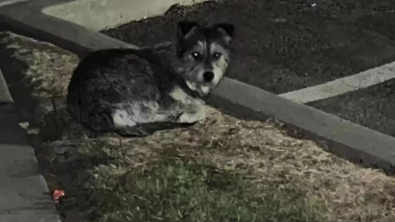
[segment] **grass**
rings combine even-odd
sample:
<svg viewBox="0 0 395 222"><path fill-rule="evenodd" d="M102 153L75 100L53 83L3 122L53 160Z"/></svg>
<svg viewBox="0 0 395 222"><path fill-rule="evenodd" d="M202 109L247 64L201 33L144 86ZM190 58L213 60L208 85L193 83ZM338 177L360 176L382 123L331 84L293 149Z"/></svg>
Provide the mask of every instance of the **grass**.
<svg viewBox="0 0 395 222"><path fill-rule="evenodd" d="M122 154L117 147L100 140L85 142L81 154L87 159L98 158L108 160L106 164L96 165L90 173L88 179L83 184L84 189L77 189L75 195L81 199L79 209L89 210L90 221L103 222L138 221L154 221L175 222L182 221L201 222L206 221L253 222L279 221L288 222L325 222L324 214L325 209L311 204L302 190L281 189L279 185L269 181L265 181L265 191L258 190L254 184L256 179L253 175L240 172L236 170L226 170L218 168L209 163L202 163L192 158L165 158L146 165L131 168L127 161L122 161Z"/></svg>
<svg viewBox="0 0 395 222"><path fill-rule="evenodd" d="M273 123L256 121L245 121L225 114L208 106L206 120L190 128L159 132L147 137L120 141L110 136L94 139L86 137L84 130L71 122L64 109L64 98L66 86L77 60L75 55L54 46L10 33L2 33L1 43L6 44L11 56L26 63L28 69L19 74L25 77L16 83L32 86L33 95L39 105L29 113L31 118L38 121L39 142L34 147L42 169L51 190L60 182L67 193L59 208L67 216L64 222L96 221L255 221L275 221L279 222L302 221L358 222L395 222L395 180L378 170L364 168L337 157L327 152L313 141L291 138ZM56 110L51 104L56 96Z"/></svg>

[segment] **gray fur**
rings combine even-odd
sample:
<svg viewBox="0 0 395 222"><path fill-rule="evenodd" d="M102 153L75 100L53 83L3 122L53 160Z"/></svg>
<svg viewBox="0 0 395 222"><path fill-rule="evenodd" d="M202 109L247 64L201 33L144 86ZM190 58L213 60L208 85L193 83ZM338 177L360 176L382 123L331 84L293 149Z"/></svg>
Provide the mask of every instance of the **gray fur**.
<svg viewBox="0 0 395 222"><path fill-rule="evenodd" d="M226 72L230 59L230 41L233 36L233 26L229 24L219 24L211 26L201 27L196 23L188 22L179 22L178 27L178 41L174 44L165 44L150 48L138 49L110 49L93 52L82 60L73 73L68 89L67 103L69 112L73 118L88 128L96 132L115 132L123 136L146 136L158 130L190 125L204 118L204 107L206 99L212 90L220 81Z"/></svg>

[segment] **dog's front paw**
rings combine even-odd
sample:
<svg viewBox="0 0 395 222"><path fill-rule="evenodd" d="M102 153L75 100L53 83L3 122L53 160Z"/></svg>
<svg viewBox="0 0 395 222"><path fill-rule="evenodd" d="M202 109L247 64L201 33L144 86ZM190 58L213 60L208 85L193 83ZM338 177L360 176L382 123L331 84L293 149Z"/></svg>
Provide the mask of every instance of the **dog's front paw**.
<svg viewBox="0 0 395 222"><path fill-rule="evenodd" d="M205 112L203 111L199 111L201 112L188 113L184 113L178 118L178 122L183 123L195 123L201 121L205 119Z"/></svg>

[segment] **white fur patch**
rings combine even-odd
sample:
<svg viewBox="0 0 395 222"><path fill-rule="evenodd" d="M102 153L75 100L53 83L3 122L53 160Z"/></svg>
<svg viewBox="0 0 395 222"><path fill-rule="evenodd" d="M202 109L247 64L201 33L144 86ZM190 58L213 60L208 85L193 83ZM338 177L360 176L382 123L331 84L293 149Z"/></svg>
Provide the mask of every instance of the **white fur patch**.
<svg viewBox="0 0 395 222"><path fill-rule="evenodd" d="M130 117L126 110L115 110L115 111L113 114L113 121L115 126L120 127L125 127L127 126L131 127L136 125L136 123L133 118Z"/></svg>
<svg viewBox="0 0 395 222"><path fill-rule="evenodd" d="M194 113L184 113L180 116L178 121L182 123L192 123L200 121L205 119L205 110L202 108L201 108Z"/></svg>
<svg viewBox="0 0 395 222"><path fill-rule="evenodd" d="M183 103L186 103L187 98L189 97L185 92L185 91L181 89L181 88L177 86L177 87L174 88L170 93L170 95L174 100L179 101ZM191 85L191 83L187 81L188 86L190 83Z"/></svg>
<svg viewBox="0 0 395 222"><path fill-rule="evenodd" d="M175 100L182 103L182 104L199 105L204 105L204 103L201 99L195 98L194 98L189 95L182 89L178 86L177 86L170 92L170 96ZM188 82L187 83L188 85ZM196 90L196 87L195 88Z"/></svg>
<svg viewBox="0 0 395 222"><path fill-rule="evenodd" d="M210 87L206 86L200 86L199 89L204 95L207 95L210 91ZM193 82L186 81L187 86L193 91L197 91L198 90L198 86L197 88L196 84L192 83Z"/></svg>
<svg viewBox="0 0 395 222"><path fill-rule="evenodd" d="M201 48L205 48L206 46L206 41L198 41L198 43Z"/></svg>
<svg viewBox="0 0 395 222"><path fill-rule="evenodd" d="M221 52L223 55L214 63L213 64L213 68L214 78L212 81L215 85L218 84L218 83L223 76L225 71L226 71L228 65L224 57L225 53L225 49L223 49L223 47L215 43L213 43L210 45L210 49L212 52L217 51Z"/></svg>
<svg viewBox="0 0 395 222"><path fill-rule="evenodd" d="M191 82L187 81L186 82L187 85L191 90L195 91L197 88L195 84Z"/></svg>
<svg viewBox="0 0 395 222"><path fill-rule="evenodd" d="M178 120L179 122L186 123L192 123L198 121L199 121L205 118L205 105L203 101L199 99L194 98L190 96L183 90L179 87L177 85L170 94L171 97L175 100L179 102L179 108L178 106L179 111L183 113Z"/></svg>
<svg viewBox="0 0 395 222"><path fill-rule="evenodd" d="M225 71L227 67L227 62L226 64L225 58L221 57L217 62L213 64L213 68L214 78L212 81L215 85L218 84L218 83L223 76Z"/></svg>
<svg viewBox="0 0 395 222"><path fill-rule="evenodd" d="M210 92L210 88L207 86L204 86L200 87L201 91L205 94L208 94Z"/></svg>
<svg viewBox="0 0 395 222"><path fill-rule="evenodd" d="M158 114L157 112L159 108L159 104L157 102L149 101L138 102L125 104L118 104L119 109L115 110L113 113L113 122L116 127L132 127L138 124L142 123L155 122L164 121L167 119L167 115L163 114Z"/></svg>

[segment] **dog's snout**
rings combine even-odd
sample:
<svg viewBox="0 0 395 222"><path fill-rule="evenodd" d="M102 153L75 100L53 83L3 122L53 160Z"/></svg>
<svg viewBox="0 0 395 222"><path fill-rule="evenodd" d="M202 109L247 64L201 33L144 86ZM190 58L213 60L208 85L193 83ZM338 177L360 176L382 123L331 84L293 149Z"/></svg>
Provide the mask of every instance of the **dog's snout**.
<svg viewBox="0 0 395 222"><path fill-rule="evenodd" d="M214 73L212 72L205 72L203 75L204 80L208 82L212 81L214 77Z"/></svg>

